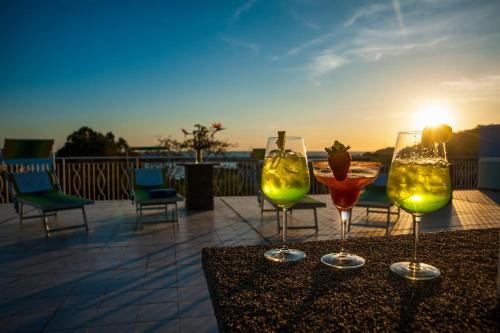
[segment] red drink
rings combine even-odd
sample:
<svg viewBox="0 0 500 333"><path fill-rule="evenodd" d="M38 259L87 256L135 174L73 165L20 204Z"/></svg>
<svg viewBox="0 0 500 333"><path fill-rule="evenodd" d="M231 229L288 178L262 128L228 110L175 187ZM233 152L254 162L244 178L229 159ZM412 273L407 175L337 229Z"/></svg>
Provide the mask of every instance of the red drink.
<svg viewBox="0 0 500 333"><path fill-rule="evenodd" d="M380 167L380 163L351 161L350 155L346 154L347 148L337 141L332 148L325 149L330 154L329 161L323 161L313 162L313 168L314 174L318 181L326 185L329 189L332 200L340 214L341 220L341 247L340 252L327 254L322 257L321 261L325 264L332 267L340 269L354 269L364 266L365 260L361 257L353 254L349 254L346 249L346 230L353 206L357 203L361 192L365 186L371 183L376 179ZM333 164L334 173L329 165Z"/></svg>
<svg viewBox="0 0 500 333"><path fill-rule="evenodd" d="M345 180L341 181L336 180L332 173L330 174L315 175L318 181L326 185L329 189L332 200L335 205L338 209L348 209L353 207L357 203L362 189L367 185L371 183L375 180L375 176L364 176L353 173L349 174Z"/></svg>

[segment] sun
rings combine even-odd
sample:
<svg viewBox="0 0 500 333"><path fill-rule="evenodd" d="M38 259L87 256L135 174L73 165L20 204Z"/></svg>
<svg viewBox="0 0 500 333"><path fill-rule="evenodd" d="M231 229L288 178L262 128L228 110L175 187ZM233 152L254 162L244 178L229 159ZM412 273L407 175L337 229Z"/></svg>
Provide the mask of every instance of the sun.
<svg viewBox="0 0 500 333"><path fill-rule="evenodd" d="M432 102L423 103L418 106L416 112L412 116L412 124L415 130L422 130L428 126L436 126L440 124L447 124L453 127L455 124L452 111L450 107L446 102L436 101L430 101Z"/></svg>

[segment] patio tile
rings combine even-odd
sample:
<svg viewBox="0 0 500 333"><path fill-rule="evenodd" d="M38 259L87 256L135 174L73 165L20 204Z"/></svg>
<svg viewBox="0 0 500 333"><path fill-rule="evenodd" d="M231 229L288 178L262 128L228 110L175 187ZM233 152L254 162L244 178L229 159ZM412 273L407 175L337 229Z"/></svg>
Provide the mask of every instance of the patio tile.
<svg viewBox="0 0 500 333"><path fill-rule="evenodd" d="M135 324L119 324L121 325L117 325L95 326L91 326L87 331L87 333L109 333L113 332L126 333L133 333Z"/></svg>
<svg viewBox="0 0 500 333"><path fill-rule="evenodd" d="M4 302L0 306L0 319L7 316L18 315L24 315L44 313L51 313L58 309L58 308L64 301L65 297L56 297L44 299L30 298Z"/></svg>
<svg viewBox="0 0 500 333"><path fill-rule="evenodd" d="M135 327L135 333L175 333L179 332L179 324L178 320L169 320L165 321L158 321L142 322L138 322Z"/></svg>
<svg viewBox="0 0 500 333"><path fill-rule="evenodd" d="M210 299L204 299L206 300L183 301L179 301L179 317L181 318L196 317L212 315L214 314L214 310Z"/></svg>
<svg viewBox="0 0 500 333"><path fill-rule="evenodd" d="M83 328L88 326L96 319L97 315L97 309L89 309L87 310L76 310L58 311L50 321L47 327L48 330L67 329L72 329Z"/></svg>
<svg viewBox="0 0 500 333"><path fill-rule="evenodd" d="M69 310L97 309L102 301L102 296L98 295L90 294L82 294L80 295L71 295L67 296L60 309L64 311Z"/></svg>
<svg viewBox="0 0 500 333"><path fill-rule="evenodd" d="M51 314L46 313L44 314L23 315L15 316L11 317L0 320L0 331L3 333L7 333L40 332L50 317Z"/></svg>
<svg viewBox="0 0 500 333"><path fill-rule="evenodd" d="M200 285L184 287L179 287L178 290L178 297L179 301L196 301L200 300L209 299L210 297L209 291L207 286L206 285Z"/></svg>
<svg viewBox="0 0 500 333"><path fill-rule="evenodd" d="M156 289L173 287L177 287L177 276L173 274L172 275L170 270L163 270L160 268L155 272L147 274L142 283L142 289Z"/></svg>
<svg viewBox="0 0 500 333"><path fill-rule="evenodd" d="M141 299L141 293L140 289L135 291L119 292L111 292L107 293L102 296L102 300L101 307L111 307L131 305L139 304Z"/></svg>
<svg viewBox="0 0 500 333"><path fill-rule="evenodd" d="M184 318L180 319L180 332L183 333L195 332L198 333L218 333L218 328L216 319L214 315L210 316L205 316L193 318Z"/></svg>
<svg viewBox="0 0 500 333"><path fill-rule="evenodd" d="M162 289L151 289L142 291L142 295L140 301L141 304L152 304L156 303L175 302L177 301L177 288L164 288Z"/></svg>
<svg viewBox="0 0 500 333"><path fill-rule="evenodd" d="M177 319L178 315L177 303L173 302L168 303L146 304L140 305L139 312L137 319L138 322L145 321L161 321Z"/></svg>
<svg viewBox="0 0 500 333"><path fill-rule="evenodd" d="M92 326L99 326L119 324L134 323L137 317L139 305L123 305L125 306L111 307L101 307L92 323Z"/></svg>

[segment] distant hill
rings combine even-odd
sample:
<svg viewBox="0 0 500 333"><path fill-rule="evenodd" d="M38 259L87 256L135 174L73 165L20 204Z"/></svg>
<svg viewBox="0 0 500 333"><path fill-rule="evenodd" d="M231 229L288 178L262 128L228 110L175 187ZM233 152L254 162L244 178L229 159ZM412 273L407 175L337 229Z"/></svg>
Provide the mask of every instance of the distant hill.
<svg viewBox="0 0 500 333"><path fill-rule="evenodd" d="M446 145L447 153L449 157L479 157L479 125L475 128L453 133ZM371 152L367 152L363 154L363 158L379 161L383 161L390 160L393 154L394 147L387 147Z"/></svg>

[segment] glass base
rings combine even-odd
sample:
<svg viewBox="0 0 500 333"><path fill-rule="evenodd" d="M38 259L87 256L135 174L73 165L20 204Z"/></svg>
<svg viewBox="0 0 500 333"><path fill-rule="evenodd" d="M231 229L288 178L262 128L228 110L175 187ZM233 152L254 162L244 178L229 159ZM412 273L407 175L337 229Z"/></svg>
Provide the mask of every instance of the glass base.
<svg viewBox="0 0 500 333"><path fill-rule="evenodd" d="M290 249L283 251L285 250L279 249L273 249L264 253L265 258L272 261L279 262L297 262L302 260L306 257L305 253L299 250Z"/></svg>
<svg viewBox="0 0 500 333"><path fill-rule="evenodd" d="M426 264L422 263L418 264L418 268L414 268L410 262L399 262L391 265L390 270L394 273L402 277L412 280L416 281L425 280L431 280L436 279L440 277L440 273L439 269L433 266Z"/></svg>
<svg viewBox="0 0 500 333"><path fill-rule="evenodd" d="M345 253L333 253L322 256L321 261L324 264L335 268L345 270L352 269L356 269L362 267L365 263L365 259L359 256L351 254Z"/></svg>

